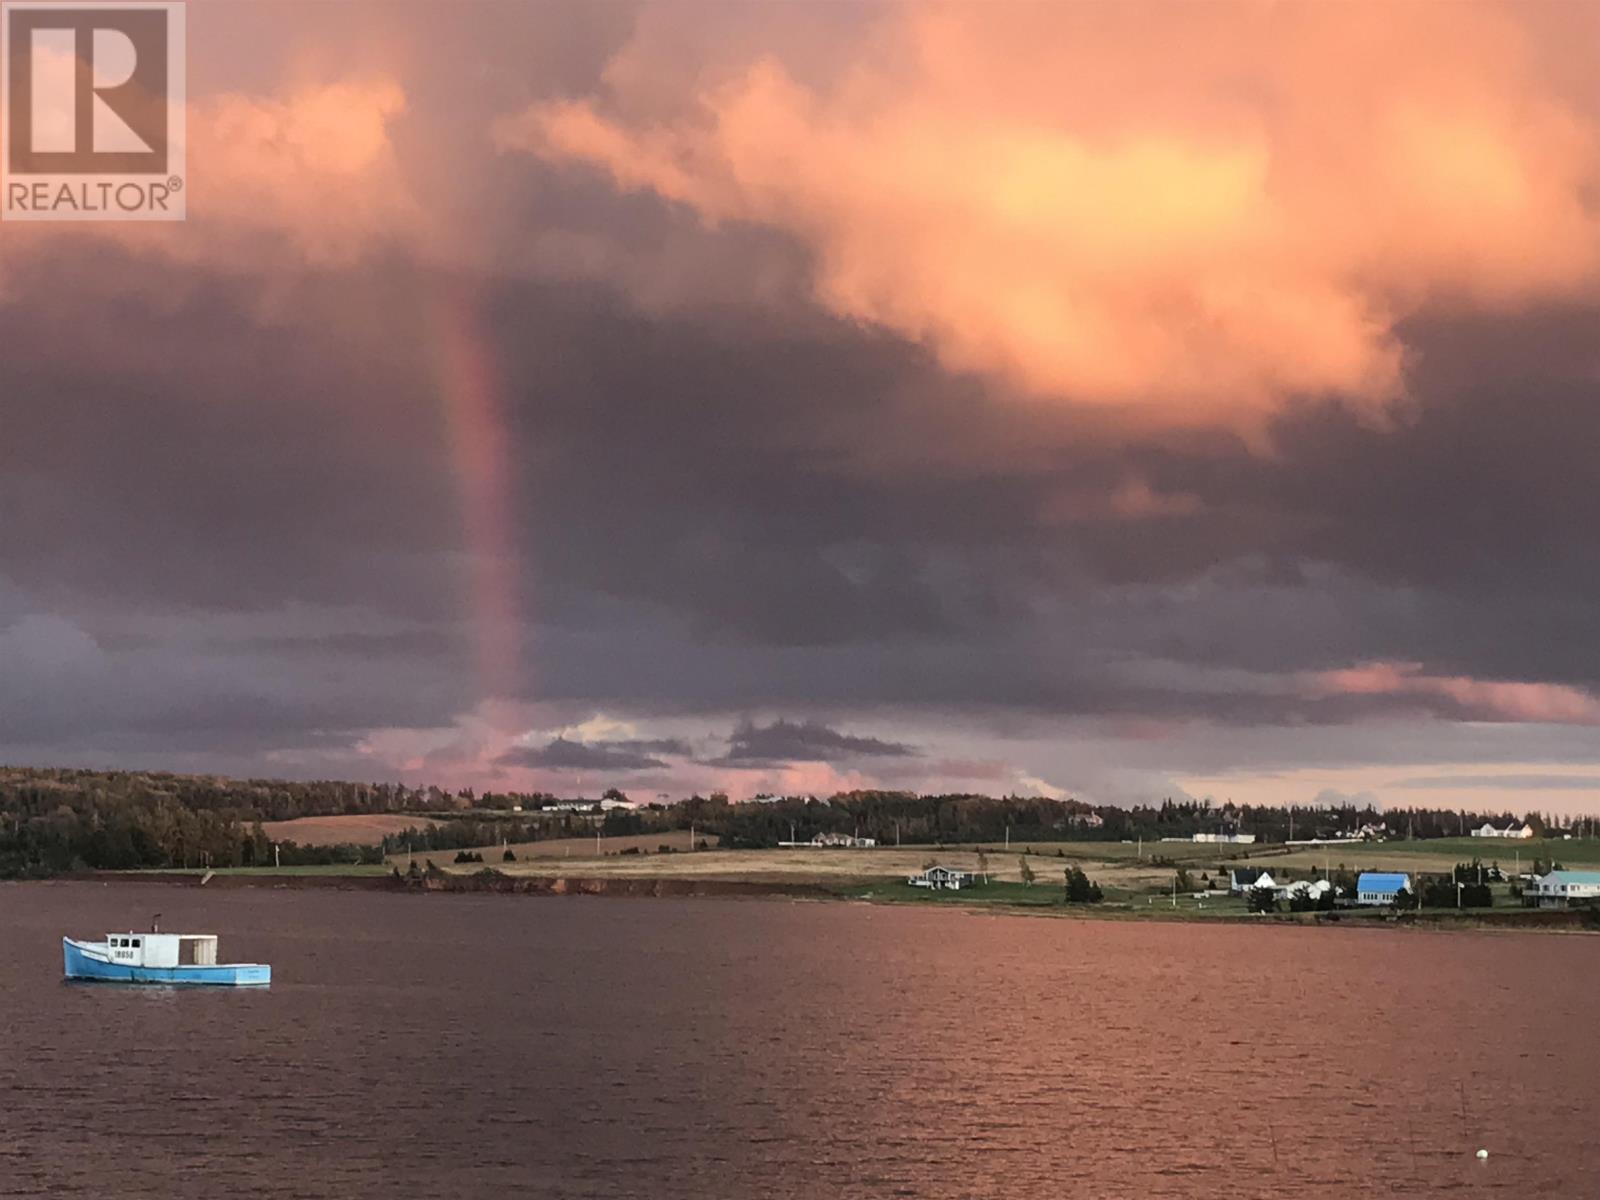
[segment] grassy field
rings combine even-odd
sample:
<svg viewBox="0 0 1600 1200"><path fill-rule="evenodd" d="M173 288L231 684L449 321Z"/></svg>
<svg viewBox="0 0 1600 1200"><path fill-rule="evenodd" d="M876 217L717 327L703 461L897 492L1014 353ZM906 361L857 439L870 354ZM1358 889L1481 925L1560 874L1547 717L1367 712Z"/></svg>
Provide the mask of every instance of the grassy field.
<svg viewBox="0 0 1600 1200"><path fill-rule="evenodd" d="M974 873L983 865L976 850L922 847L851 849L720 850L662 854L654 851L660 837L604 839L599 857L591 838L513 846L518 861L501 862L499 846L484 849L484 864L454 864L454 851L426 855L442 870L467 874L487 866L517 876L623 878L681 878L748 882L799 883L846 887L901 881L934 862ZM1060 891L1067 866L1082 865L1101 885L1133 892L1169 884L1173 870L1129 857L1111 860L1056 856L1052 847L1051 853L1027 856L1040 890ZM1020 851L987 853L987 870L992 880L1021 886ZM629 844L644 843L639 854L617 853ZM404 869L404 854L389 860ZM565 853L548 852L559 846Z"/></svg>
<svg viewBox="0 0 1600 1200"><path fill-rule="evenodd" d="M602 839L598 856L594 839L570 839L513 846L518 861L503 863L499 846L483 848L484 865L512 875L541 877L670 878L809 884L850 890L895 885L920 898L929 895L922 889L906 889L905 878L933 862L976 873L984 867L996 887L1015 886L1025 899L1033 889L1023 889L1021 861L1025 852L1038 889L1058 892L1065 869L1078 866L1103 886L1110 897L1141 904L1153 899L1169 903L1175 862L1189 870L1193 890L1200 890L1206 877L1218 884L1229 866L1244 862L1303 878L1315 867L1441 872L1477 853L1486 864L1497 860L1508 873L1516 864L1515 851L1500 855L1504 842L1486 851L1481 839L1391 843L1354 843L1324 848L1241 847L1178 843L1144 843L1142 859L1138 843L1081 842L998 845L979 847L880 847L873 849L718 850L660 853L658 847L688 840L684 836ZM1584 851L1600 857L1600 842L1523 842L1522 868L1529 868L1535 848L1545 857L1555 851L1566 865L1584 865ZM478 864L453 864L453 850L426 855L445 871L468 873L481 869ZM389 859L404 870L405 855ZM1198 903L1180 896L1179 906ZM1215 911L1217 900L1208 900L1207 911ZM1171 861L1157 866L1152 855Z"/></svg>
<svg viewBox="0 0 1600 1200"><path fill-rule="evenodd" d="M1027 855L1035 883L1023 883L1020 852L961 850L914 847L869 849L723 850L659 853L660 837L603 839L598 857L591 838L514 847L518 861L507 863L486 852L484 864L454 864L454 851L415 856L418 866L429 859L444 872L466 876L486 868L523 878L706 881L769 885L778 890L798 885L858 901L1105 918L1196 921L1251 920L1244 897L1172 891L1173 868L1126 855L1106 856L1117 844L1081 843L1050 847L1052 853ZM1473 847L1440 842L1421 850L1418 843L1330 847L1333 867L1446 871ZM1522 923L1527 915L1506 884L1494 885L1495 907L1489 910L1425 910L1425 920L1489 927ZM218 869L218 876L377 876L407 865L402 854L385 865ZM974 873L987 866L988 882L960 891L933 891L908 885L906 878L933 862ZM1074 906L1065 902L1063 872L1073 866L1082 868L1104 891L1103 903ZM1301 879L1322 860L1308 851L1265 847L1251 861L1270 867L1292 866ZM1389 907L1341 909L1336 919L1365 925L1395 919ZM1188 868L1196 890L1205 872L1220 884L1212 864L1190 861ZM1320 920L1315 914L1290 915L1284 905L1280 919ZM640 845L641 853L617 853L629 845ZM1568 853L1562 861L1582 861Z"/></svg>
<svg viewBox="0 0 1600 1200"><path fill-rule="evenodd" d="M1321 847L1261 848L1251 856L1251 863L1269 867L1276 863L1307 870L1329 863L1336 869L1342 861L1348 868L1430 872L1446 870L1456 862L1469 862L1476 857L1486 864L1498 862L1508 874L1520 863L1522 871L1529 870L1535 857L1556 861L1575 870L1600 865L1600 839L1576 839L1569 841L1534 839L1523 841L1468 838L1359 843Z"/></svg>
<svg viewBox="0 0 1600 1200"><path fill-rule="evenodd" d="M655 862L662 846L668 846L675 852L687 852L691 848L688 830L668 833L622 836L600 839L601 853L596 855L596 839L592 837L563 838L524 843L511 843L509 849L521 860L540 860L581 861L610 858L625 850L637 850L641 856L650 855ZM485 866L513 868L516 864L502 863L503 846L496 843L492 845L470 847L471 851L482 855ZM431 859L441 868L452 867L457 850L416 851L412 856L416 861ZM404 852L388 856L388 862L403 869L407 866L407 856ZM718 839L697 833L696 841L708 841L714 846ZM469 869L479 869L476 863ZM660 855L661 860L671 855Z"/></svg>
<svg viewBox="0 0 1600 1200"><path fill-rule="evenodd" d="M513 876L694 879L821 886L851 894L879 891L892 898L934 903L959 902L1037 904L1060 895L1064 870L1076 865L1101 884L1113 905L1171 904L1172 862L1185 866L1197 891L1207 875L1215 884L1228 867L1242 862L1303 878L1314 868L1441 872L1476 855L1486 864L1497 862L1508 874L1518 863L1527 871L1536 854L1578 869L1600 863L1600 840L1496 842L1468 838L1421 842L1353 843L1323 847L1246 846L1157 842L1135 843L1104 842L1024 843L978 847L881 847L873 849L689 850L687 832L601 839L576 838L512 845L517 861L505 862L499 845L478 848L483 864L454 864L455 850L415 853L418 866L429 860L446 872L468 874L489 867ZM986 865L992 884L986 893L934 893L906 887L905 878L933 862L976 873ZM370 875L408 866L406 854L391 855L384 866L284 867L280 874ZM1178 907L1214 915L1242 908L1242 902L1179 896ZM1023 886L1021 860L1024 854L1037 882L1033 888ZM272 868L243 868L219 873L271 875ZM373 818L313 818L323 822ZM1158 866L1153 855L1171 861Z"/></svg>
<svg viewBox="0 0 1600 1200"><path fill-rule="evenodd" d="M384 837L404 832L407 828L432 826L438 823L430 818L400 814L359 814L349 815L309 817L273 822L264 822L262 827L267 839L275 841L293 841L301 846L358 845L380 845Z"/></svg>
<svg viewBox="0 0 1600 1200"><path fill-rule="evenodd" d="M1240 857L1237 847L1184 843L1091 841L1019 842L955 843L945 847L928 845L882 846L868 850L802 848L740 851L737 870L767 873L876 876L918 870L928 861L975 864L979 848L987 854L994 874L1018 876L1017 859L1026 852L1039 875L1076 863L1170 874L1172 868L1152 866L1155 856L1186 865L1196 873ZM662 871L699 873L705 865L689 868L658 852L663 845L678 853L690 848L688 831L595 839L588 836L510 845L518 859L561 860L565 863L606 863L625 850L638 850L638 857L660 865ZM469 848L483 855L484 865L501 867L501 844ZM433 859L439 867L450 867L455 849L415 854ZM625 874L650 874L635 862L614 865ZM391 855L389 861L405 868L405 854ZM709 837L701 832L696 839L705 842ZM549 873L540 866L535 873Z"/></svg>

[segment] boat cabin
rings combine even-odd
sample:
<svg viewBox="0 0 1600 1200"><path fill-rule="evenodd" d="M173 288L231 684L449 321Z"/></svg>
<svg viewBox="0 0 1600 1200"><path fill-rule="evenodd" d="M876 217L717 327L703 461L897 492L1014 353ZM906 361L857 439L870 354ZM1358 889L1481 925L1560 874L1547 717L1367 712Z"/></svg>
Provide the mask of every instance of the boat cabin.
<svg viewBox="0 0 1600 1200"><path fill-rule="evenodd" d="M122 934L108 934L106 940L110 962L128 966L153 967L171 967L187 965L208 966L217 964L217 935L190 935L130 932Z"/></svg>

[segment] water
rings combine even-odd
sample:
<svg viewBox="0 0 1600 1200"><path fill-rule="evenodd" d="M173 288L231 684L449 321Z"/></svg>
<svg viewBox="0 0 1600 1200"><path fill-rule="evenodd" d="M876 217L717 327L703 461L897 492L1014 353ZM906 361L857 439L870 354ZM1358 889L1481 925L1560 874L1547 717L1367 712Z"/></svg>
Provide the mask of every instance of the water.
<svg viewBox="0 0 1600 1200"><path fill-rule="evenodd" d="M0 1196L210 1197L230 1191L263 1197L1192 1197L1200 1195L1597 1195L1600 1145L1594 1118L1600 1083L1600 938L1092 922L779 901L484 897L58 884L0 887ZM270 960L276 980L269 991L177 991L60 983L59 937L143 925L158 908L165 928L220 932L224 957Z"/></svg>

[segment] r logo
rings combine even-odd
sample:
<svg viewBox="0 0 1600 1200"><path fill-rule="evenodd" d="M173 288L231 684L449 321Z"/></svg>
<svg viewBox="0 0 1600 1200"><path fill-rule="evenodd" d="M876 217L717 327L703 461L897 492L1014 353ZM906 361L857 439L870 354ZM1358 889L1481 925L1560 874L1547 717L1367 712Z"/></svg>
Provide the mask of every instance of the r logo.
<svg viewBox="0 0 1600 1200"><path fill-rule="evenodd" d="M114 3L73 0L0 0L0 101L3 105L0 216L12 220L183 220L185 216L186 117L185 8L181 0L130 0Z"/></svg>
<svg viewBox="0 0 1600 1200"><path fill-rule="evenodd" d="M168 169L168 12L162 8L42 8L8 6L8 136L10 172L22 174L165 174Z"/></svg>

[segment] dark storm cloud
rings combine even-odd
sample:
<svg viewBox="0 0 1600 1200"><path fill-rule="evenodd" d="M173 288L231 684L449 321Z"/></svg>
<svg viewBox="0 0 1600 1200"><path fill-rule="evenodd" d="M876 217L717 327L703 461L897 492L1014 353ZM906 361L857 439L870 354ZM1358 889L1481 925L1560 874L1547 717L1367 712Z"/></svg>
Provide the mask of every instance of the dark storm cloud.
<svg viewBox="0 0 1600 1200"><path fill-rule="evenodd" d="M15 578L117 599L117 605L182 604L235 611L285 602L380 603L388 609L437 616L453 607L446 559L457 540L436 400L419 384L413 354L367 340L374 336L414 345L415 313L381 298L394 279L308 278L296 285L296 317L262 321L252 286L98 248L90 255L66 251L28 262L13 283L38 302L0 306L0 338L8 349L0 371L7 430L0 452L0 565ZM380 330L328 332L333 312L357 305ZM166 295L161 306L129 305L118 289L138 285Z"/></svg>
<svg viewBox="0 0 1600 1200"><path fill-rule="evenodd" d="M747 723L739 725L729 737L727 753L715 762L719 765L740 766L768 766L796 761L843 762L856 759L907 758L919 753L911 747L873 737L843 733L816 721L795 722L780 718L766 725Z"/></svg>
<svg viewBox="0 0 1600 1200"><path fill-rule="evenodd" d="M1596 538L1584 520L1582 453L1599 442L1587 356L1544 361L1516 386L1486 382L1468 396L1420 374L1415 411L1384 430L1339 409L1309 406L1286 415L1275 429L1276 453L1264 455L1229 437L1086 437L1071 414L1020 406L934 374L915 350L827 325L795 333L723 325L723 337L680 322L621 317L609 332L633 352L587 366L590 392L556 377L563 399L553 406L530 388L522 413L544 448L563 445L525 503L546 577L681 615L702 640L746 642L753 654L781 646L886 645L909 665L944 646L952 659L977 643L995 647L994 679L965 685L1028 703L1037 673L1007 658L1006 643L1044 644L1042 668L1057 666L1050 630L1084 625L1107 653L1268 671L1325 669L1373 658L1422 661L1441 670L1506 679L1555 678L1586 686L1600 677L1600 645L1583 627L1596 566ZM1071 509L1073 496L1104 494L1129 477L1194 501L1192 509L1133 515ZM891 417L915 445L963 444L973 455L954 469L910 470L880 449L892 443ZM1005 426L1027 429L1028 452L985 460L984 450ZM602 554L567 512L579 507L610 534ZM908 377L921 393L914 421L899 400ZM1044 518L1065 492L1065 517ZM828 362L826 382L807 364Z"/></svg>
<svg viewBox="0 0 1600 1200"><path fill-rule="evenodd" d="M1449 696L1299 696L1266 687L1264 677L1393 658L1469 675L1592 683L1600 674L1588 605L1597 543L1583 513L1581 455L1597 441L1589 357L1579 338L1540 341L1521 373L1486 368L1473 386L1419 372L1417 410L1390 429L1371 428L1338 409L1305 406L1280 419L1271 456L1227 436L1095 436L1073 413L1017 403L939 372L920 349L818 317L778 324L755 314L638 313L601 288L503 281L481 295L481 322L504 384L525 612L540 622L529 643L530 698L588 700L666 713L794 703L1204 718L1229 723L1341 722L1372 714L1477 715ZM424 314L393 295L438 286L429 274L392 262L299 279L288 314L264 326L245 287L166 268L173 305L121 316L116 288L67 255L56 265L73 287L72 313L116 330L121 370L67 350L58 337L66 309L0 308L0 390L19 399L0 450L0 562L33 599L15 610L69 612L110 650L117 613L195 608L250 617L284 605L335 604L411 622L398 631L227 632L210 650L269 657L303 682L285 689L268 723L310 730L384 723L446 725L463 706L465 568L440 399L415 344L425 339ZM1130 477L1195 504L1142 515L1095 505ZM352 684L336 694L314 680L313 665L337 667ZM374 680L407 677L402 696L374 705ZM168 705L140 705L143 724L188 721ZM345 304L375 306L353 332L333 320ZM105 273L151 268L100 255ZM1453 364L1472 349L1439 342ZM60 729L82 719L63 704ZM194 649L168 643L174 664Z"/></svg>
<svg viewBox="0 0 1600 1200"><path fill-rule="evenodd" d="M519 747L500 755L496 764L503 766L573 770L600 770L631 771L665 767L664 761L651 755L605 743L585 743L558 737L539 747Z"/></svg>
<svg viewBox="0 0 1600 1200"><path fill-rule="evenodd" d="M229 637L204 618L190 614L187 633L174 633L148 623L136 634L96 639L85 626L58 615L32 614L10 619L0 610L0 745L59 749L75 744L124 755L162 749L235 755L233 769L253 755L282 751L349 749L374 725L427 726L471 701L450 671L406 653L374 657L322 648L306 653L256 646L252 637ZM248 617L235 619L246 626L263 622Z"/></svg>

